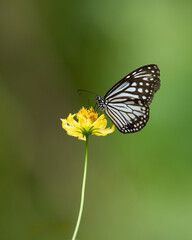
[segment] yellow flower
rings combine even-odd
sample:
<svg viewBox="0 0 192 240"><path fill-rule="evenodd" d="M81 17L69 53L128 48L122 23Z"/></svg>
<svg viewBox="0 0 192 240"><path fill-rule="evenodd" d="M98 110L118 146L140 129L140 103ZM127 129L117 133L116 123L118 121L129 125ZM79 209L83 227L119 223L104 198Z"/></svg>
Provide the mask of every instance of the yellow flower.
<svg viewBox="0 0 192 240"><path fill-rule="evenodd" d="M68 135L76 137L81 140L86 140L86 136L93 135L101 136L105 136L115 131L115 127L113 124L112 128L106 128L107 124L107 119L106 121L105 117L103 113L99 118L97 113L96 112L95 113L93 108L87 109L83 108L76 114L69 114L68 118L66 119L61 119L62 123L62 127L66 130Z"/></svg>

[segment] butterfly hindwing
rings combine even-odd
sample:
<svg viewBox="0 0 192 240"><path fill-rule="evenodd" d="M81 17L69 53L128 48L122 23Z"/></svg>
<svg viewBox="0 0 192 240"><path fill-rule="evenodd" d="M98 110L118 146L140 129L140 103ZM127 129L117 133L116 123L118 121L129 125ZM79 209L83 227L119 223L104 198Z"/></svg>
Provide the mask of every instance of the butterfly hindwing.
<svg viewBox="0 0 192 240"><path fill-rule="evenodd" d="M118 103L110 104L109 102L108 106L105 111L106 113L116 126L120 132L124 133L133 133L141 130L146 124L149 118L149 107L147 104L143 105L143 103L139 100L135 100L137 101L126 101L123 103Z"/></svg>

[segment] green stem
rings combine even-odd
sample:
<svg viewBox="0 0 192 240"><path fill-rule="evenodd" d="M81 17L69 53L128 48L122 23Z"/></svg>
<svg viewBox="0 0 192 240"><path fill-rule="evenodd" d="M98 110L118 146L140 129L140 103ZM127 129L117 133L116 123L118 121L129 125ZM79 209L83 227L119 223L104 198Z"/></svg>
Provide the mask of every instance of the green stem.
<svg viewBox="0 0 192 240"><path fill-rule="evenodd" d="M86 181L87 166L88 154L88 135L86 138L86 146L85 161L84 167L83 182L82 184L81 199L79 213L75 229L73 235L72 240L75 240L78 232L79 227L81 220L83 210L84 202L85 189Z"/></svg>

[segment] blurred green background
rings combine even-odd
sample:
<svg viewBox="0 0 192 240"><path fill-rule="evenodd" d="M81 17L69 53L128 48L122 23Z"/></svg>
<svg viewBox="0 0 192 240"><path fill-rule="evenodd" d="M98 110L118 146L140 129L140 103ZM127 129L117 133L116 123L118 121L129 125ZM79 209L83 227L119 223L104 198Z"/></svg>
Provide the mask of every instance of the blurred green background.
<svg viewBox="0 0 192 240"><path fill-rule="evenodd" d="M88 171L84 212L78 238L84 240L115 240L119 239L140 240L192 240L192 177L191 136L192 70L191 66L192 22L192 1L148 0L97 1L87 0L82 1L18 0L0 0L0 107L1 111L0 124L1 145L0 152L0 240L67 240L71 238L78 215L84 161L85 143L67 135L61 127L60 119L78 111L83 106L89 107L89 95L77 96L76 89L84 89L96 92L102 96L118 81L128 73L141 66L153 63L157 64L161 71L161 89L157 93L151 106L151 113L148 125L140 133L124 135L118 132L104 137L90 137Z"/></svg>

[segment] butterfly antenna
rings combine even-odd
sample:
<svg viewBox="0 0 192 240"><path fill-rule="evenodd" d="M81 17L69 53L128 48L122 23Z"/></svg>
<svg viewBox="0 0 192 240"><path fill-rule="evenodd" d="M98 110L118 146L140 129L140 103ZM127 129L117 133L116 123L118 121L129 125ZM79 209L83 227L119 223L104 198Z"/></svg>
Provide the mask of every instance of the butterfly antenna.
<svg viewBox="0 0 192 240"><path fill-rule="evenodd" d="M95 92L84 90L77 90L77 92L79 95L84 94L88 94L95 95L96 98L97 94Z"/></svg>
<svg viewBox="0 0 192 240"><path fill-rule="evenodd" d="M89 98L88 101L88 105L91 106L92 105L90 101L90 100L94 100L92 99L96 100L96 96L98 96L98 94L95 94L97 93L91 91L83 90L79 89L81 90L77 90L77 92L79 95L84 94L89 94L95 97L93 98ZM94 105L97 106L97 103ZM95 107L94 108L95 110Z"/></svg>

